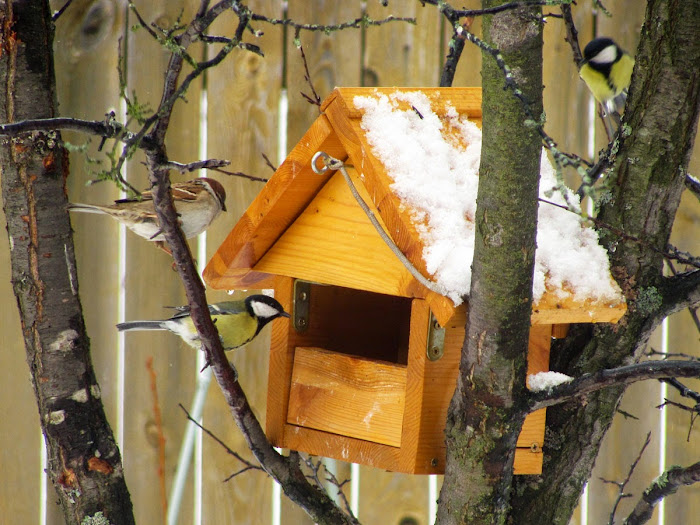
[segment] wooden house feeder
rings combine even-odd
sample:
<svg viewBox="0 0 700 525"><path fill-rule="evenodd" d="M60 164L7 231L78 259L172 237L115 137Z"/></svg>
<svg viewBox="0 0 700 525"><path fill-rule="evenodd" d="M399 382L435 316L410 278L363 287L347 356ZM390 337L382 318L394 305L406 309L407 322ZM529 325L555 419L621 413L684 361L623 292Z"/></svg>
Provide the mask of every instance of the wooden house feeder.
<svg viewBox="0 0 700 525"><path fill-rule="evenodd" d="M356 95L390 94L397 88L338 88L323 102L321 114L258 195L203 271L206 283L217 290L274 288L276 297L293 318L272 323L266 433L275 446L406 473L442 474L445 467L444 429L448 405L455 387L466 319L466 305L455 307L451 300L420 285L386 245L356 201L340 172L314 173L311 160L319 150L344 161L358 191L398 247L421 273L427 275L422 257L423 245L406 209L390 189L392 181L381 162L372 153L360 124L362 114L352 103ZM533 308L528 360L528 374L548 370L550 341L574 322L616 322L624 313L626 304L564 301L554 294L546 294ZM527 417L517 444L515 474L540 474L546 411L540 410ZM447 105L481 124L481 90L477 88L420 89L443 110Z"/></svg>

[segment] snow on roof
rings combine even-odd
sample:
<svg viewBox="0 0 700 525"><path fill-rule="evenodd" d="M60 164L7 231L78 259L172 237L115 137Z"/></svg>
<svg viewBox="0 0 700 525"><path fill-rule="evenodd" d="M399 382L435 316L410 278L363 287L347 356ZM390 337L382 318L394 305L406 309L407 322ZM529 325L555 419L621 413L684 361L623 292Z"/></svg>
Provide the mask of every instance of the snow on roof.
<svg viewBox="0 0 700 525"><path fill-rule="evenodd" d="M383 95L366 97L356 96L353 100L355 107L363 112L361 124L373 153L384 165L389 176L393 179L392 190L410 211L412 219L425 247L422 255L428 271L437 283L457 305L470 291L471 265L464 262L473 260L475 229L474 223L481 147L481 130L451 107L442 119L433 111L429 98L419 91L402 92L398 91L389 96ZM607 253L598 243L597 233L586 225L579 215L546 203L539 204L536 258L532 300L537 303L546 290L562 297L573 295L574 300L616 301L621 298L620 289L611 277ZM557 204L566 205L566 200L556 188L555 172L543 149L541 166L540 197ZM568 201L578 206L579 198L570 191ZM407 110L399 108L399 102L407 103L413 107Z"/></svg>

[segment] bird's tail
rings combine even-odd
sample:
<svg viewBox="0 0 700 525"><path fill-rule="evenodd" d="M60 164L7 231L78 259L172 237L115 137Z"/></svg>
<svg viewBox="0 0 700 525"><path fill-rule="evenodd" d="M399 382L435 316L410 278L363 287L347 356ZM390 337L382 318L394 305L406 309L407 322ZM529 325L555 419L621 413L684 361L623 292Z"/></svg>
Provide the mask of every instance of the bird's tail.
<svg viewBox="0 0 700 525"><path fill-rule="evenodd" d="M128 322L120 323L116 325L118 331L145 330L167 330L163 325L162 321L132 321Z"/></svg>
<svg viewBox="0 0 700 525"><path fill-rule="evenodd" d="M84 212L89 213L104 214L105 212L103 208L99 206L87 204L77 203L70 203L67 210L72 211Z"/></svg>

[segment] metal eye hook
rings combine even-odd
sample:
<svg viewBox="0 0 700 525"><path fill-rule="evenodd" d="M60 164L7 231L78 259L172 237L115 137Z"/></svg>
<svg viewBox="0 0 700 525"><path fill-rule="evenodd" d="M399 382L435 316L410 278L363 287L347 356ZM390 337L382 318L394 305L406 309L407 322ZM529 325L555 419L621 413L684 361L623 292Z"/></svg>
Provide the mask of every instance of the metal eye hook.
<svg viewBox="0 0 700 525"><path fill-rule="evenodd" d="M325 174L329 170L335 171L343 168L345 164L341 160L334 158L322 151L318 151L312 158L312 170L317 174ZM319 158L323 160L323 166L321 167L318 166L317 162Z"/></svg>
<svg viewBox="0 0 700 525"><path fill-rule="evenodd" d="M311 166L314 173L319 174L325 174L329 169L329 162L330 156L324 152L318 151L313 155ZM323 166L319 167L317 162L320 157L323 162Z"/></svg>

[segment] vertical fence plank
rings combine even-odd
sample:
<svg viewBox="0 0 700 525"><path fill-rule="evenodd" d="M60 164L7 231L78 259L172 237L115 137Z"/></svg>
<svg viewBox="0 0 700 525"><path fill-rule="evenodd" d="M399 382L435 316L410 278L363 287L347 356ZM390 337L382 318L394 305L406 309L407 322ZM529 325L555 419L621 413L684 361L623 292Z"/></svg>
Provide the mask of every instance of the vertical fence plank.
<svg viewBox="0 0 700 525"><path fill-rule="evenodd" d="M335 31L327 35L323 32L302 31L301 40L314 87L322 100L337 86L357 86L360 82L360 41L361 33L359 29L348 29L341 31ZM307 102L300 93L313 94L305 78L304 67L300 52L293 43L293 31L290 31L286 49L288 57L288 73L289 111L288 144L290 149L297 143L319 114L319 108ZM289 4L289 17L298 22L325 24L336 24L353 20L361 16L360 2L336 2L325 0L291 0Z"/></svg>
<svg viewBox="0 0 700 525"><path fill-rule="evenodd" d="M436 85L439 72L439 65L436 61L439 51L437 47L439 25L437 9L431 6L421 7L419 3L408 0L391 1L387 7L383 7L380 2L370 2L367 6L367 13L372 20L380 20L390 16L416 18L416 25L405 22L392 22L381 26L366 28L366 48L363 53L363 64L366 86L392 86L403 87Z"/></svg>
<svg viewBox="0 0 700 525"><path fill-rule="evenodd" d="M228 170L267 178L274 172L266 165L263 154L276 163L278 105L282 65L281 57L282 33L281 27L254 22L253 27L265 33L260 39L245 33L245 41L260 46L264 57L242 50L234 50L229 57L208 75L208 157L231 160ZM260 470L247 472L224 483L222 481L244 467L206 436L203 444L204 480L203 495L204 517L211 523L243 523L247 522L270 523L272 482ZM240 382L258 419L264 426L269 350L269 327L258 338L244 348L229 354L229 358L237 368ZM207 253L210 258L262 187L262 183L210 172L208 176L216 178L226 187L228 212L223 220L212 226L207 235ZM210 389L204 413L204 425L222 439L232 449L257 464L241 433L232 420L228 407L215 382ZM281 17L281 4L273 0L260 0L247 4L253 12L277 18ZM233 36L238 19L230 15L221 18L212 28L212 34ZM208 290L209 302L232 299L223 291ZM235 297L242 298L245 294L237 293Z"/></svg>
<svg viewBox="0 0 700 525"><path fill-rule="evenodd" d="M153 367L157 376L157 387L166 441L166 464L165 468L166 490L170 487L186 422L177 402L189 405L194 387L193 371L196 367L196 352L168 332L132 332L125 334L125 365L126 375L124 456L126 477L131 493L137 521L147 523L161 523L165 514L160 504L160 486L158 472L158 433L155 423L150 377L145 365L146 359L153 356ZM154 319L168 317L173 313L163 307L183 304L185 300L182 284L171 266L173 259L147 242L127 231L126 246L126 319ZM128 93L154 110L160 101L164 75L170 54L150 37L144 29L129 32L128 45ZM166 141L170 160L189 162L197 158L200 81L192 84L186 95L186 102L181 100L176 103ZM151 3L141 2L136 6L147 23L155 23L162 28L168 28L191 17L198 2L187 0L171 2L160 0ZM138 188L149 187L142 154L137 154L129 166L129 180ZM186 490L181 513L189 518L192 512L191 490ZM193 174L182 175L171 173L173 182L191 179ZM130 12L129 27L137 24L134 15ZM186 65L183 75L189 70Z"/></svg>
<svg viewBox="0 0 700 525"><path fill-rule="evenodd" d="M398 524L407 522L422 525L428 525L428 477L421 475L410 475L387 472L369 467L361 466L360 503L359 518L362 523L375 523Z"/></svg>
<svg viewBox="0 0 700 525"><path fill-rule="evenodd" d="M698 461L698 442L700 438L700 430L697 424L691 426L690 413L673 407L665 407L667 424L666 469L673 465L688 466ZM686 192L681 201L681 207L674 223L671 243L684 251L696 254L700 252L700 239L697 234L700 229L700 204L696 197ZM669 318L668 353L684 353L700 359L700 332L688 311L681 311ZM668 498L665 507L666 523L692 523L700 513L700 487L697 483L691 486L680 488L677 494ZM700 139L696 138L693 155L689 168L690 174L697 174L700 167ZM694 403L690 400L682 398L675 389L668 387L667 398L690 407ZM700 391L700 379L684 379L680 381L696 392ZM675 268L679 271L683 268Z"/></svg>
<svg viewBox="0 0 700 525"><path fill-rule="evenodd" d="M322 100L337 86L360 85L360 75L361 59L360 53L361 29L348 29L327 34L320 32L302 32L300 39L303 47L313 86ZM302 92L310 96L312 92L308 82L304 78L306 74L300 52L293 42L294 32L290 29L288 39L284 44L287 57L287 80L289 103L287 136L288 150L294 147L319 114L318 107L307 102L302 96ZM333 2L326 0L293 0L289 2L288 17L298 22L324 24L336 24L349 21L361 16L360 2ZM287 498L283 496L281 503L281 512L284 523L312 524L311 519ZM337 462L340 473L348 468L344 463Z"/></svg>

